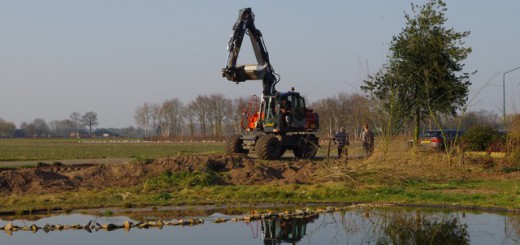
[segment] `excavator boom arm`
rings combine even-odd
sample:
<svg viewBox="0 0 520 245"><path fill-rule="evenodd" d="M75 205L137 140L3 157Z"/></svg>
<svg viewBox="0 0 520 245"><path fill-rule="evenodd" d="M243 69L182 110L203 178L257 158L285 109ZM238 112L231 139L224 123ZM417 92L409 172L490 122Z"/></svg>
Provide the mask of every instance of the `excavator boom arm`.
<svg viewBox="0 0 520 245"><path fill-rule="evenodd" d="M275 95L275 85L278 81L269 60L269 55L266 48L260 31L254 26L254 14L251 10L251 8L240 9L238 18L233 28L233 34L228 44L228 49L229 53L226 67L222 69L222 75L229 80L237 83L249 80L263 80L263 95ZM242 43L245 35L249 35L255 55L257 61L257 65L236 65Z"/></svg>

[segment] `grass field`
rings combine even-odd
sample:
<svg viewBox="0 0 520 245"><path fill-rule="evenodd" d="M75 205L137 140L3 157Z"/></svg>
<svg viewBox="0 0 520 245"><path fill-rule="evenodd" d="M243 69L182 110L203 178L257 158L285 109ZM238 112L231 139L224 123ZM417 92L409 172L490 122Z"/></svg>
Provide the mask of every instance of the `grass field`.
<svg viewBox="0 0 520 245"><path fill-rule="evenodd" d="M0 162L15 161L42 161L51 160L84 159L119 158L130 158L141 159L181 155L223 153L223 143L219 142L143 142L142 140L128 139L0 139Z"/></svg>
<svg viewBox="0 0 520 245"><path fill-rule="evenodd" d="M224 153L224 142L156 142L133 139L0 139L0 167L2 162L25 161L47 161L60 160L93 159L127 158L140 159L184 155ZM328 141L320 142L321 146L317 155L323 157L329 155L333 157L337 155L336 145L332 144L328 153ZM364 154L360 142L352 142L352 145L348 147L349 155L356 156ZM292 157L292 152L288 151L285 156Z"/></svg>

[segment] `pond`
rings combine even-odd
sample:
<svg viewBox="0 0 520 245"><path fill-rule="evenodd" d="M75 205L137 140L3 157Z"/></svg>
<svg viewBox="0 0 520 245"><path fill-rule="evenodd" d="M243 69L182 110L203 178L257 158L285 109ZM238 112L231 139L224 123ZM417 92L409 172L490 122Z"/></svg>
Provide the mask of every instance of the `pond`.
<svg viewBox="0 0 520 245"><path fill-rule="evenodd" d="M274 214L284 215L284 208L259 208L252 214L248 211L233 208L217 209L213 207L165 208L158 210L144 209L122 210L102 210L82 211L66 214L37 215L10 217L0 217L0 227L13 225L19 227L35 225L41 229L36 231L26 230L5 231L0 234L0 244L36 244L40 245L63 244L87 245L96 244L254 244L520 244L520 215L480 212L453 211L419 208L350 206L333 209L310 207L306 215L297 215L302 211L293 207L285 209L297 211L285 212L286 216L282 217ZM261 213L272 213L268 218L254 220ZM133 223L132 228L128 229L122 228L126 220ZM91 223L88 229L82 229L83 225ZM73 224L81 224L78 229L73 229ZM112 229L105 225L113 223Z"/></svg>

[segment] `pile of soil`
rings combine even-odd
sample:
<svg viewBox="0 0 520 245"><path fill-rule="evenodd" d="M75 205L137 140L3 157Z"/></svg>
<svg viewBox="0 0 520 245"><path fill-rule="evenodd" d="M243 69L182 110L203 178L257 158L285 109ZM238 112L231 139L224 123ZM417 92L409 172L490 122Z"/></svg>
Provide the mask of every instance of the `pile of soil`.
<svg viewBox="0 0 520 245"><path fill-rule="evenodd" d="M186 156L159 158L151 162L147 161L142 162L105 165L84 164L78 165L52 166L44 166L26 169L8 169L0 170L0 194L27 194L52 193L75 190L81 188L131 187L142 183L146 180L168 172L173 174L185 171L196 172L213 171L219 173L226 173L226 178L222 178L219 184L226 185L247 185L273 183L287 184L294 183L314 183L313 174L317 169L316 165L308 161L273 161L267 162L248 158L243 155L206 155L202 156Z"/></svg>

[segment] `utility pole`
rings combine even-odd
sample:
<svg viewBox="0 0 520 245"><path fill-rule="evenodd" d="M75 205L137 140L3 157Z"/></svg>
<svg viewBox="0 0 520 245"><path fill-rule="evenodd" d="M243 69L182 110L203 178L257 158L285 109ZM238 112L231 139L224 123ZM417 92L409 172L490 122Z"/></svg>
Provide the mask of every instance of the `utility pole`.
<svg viewBox="0 0 520 245"><path fill-rule="evenodd" d="M506 74L516 70L519 69L520 69L520 67L516 67L516 68L509 70L503 73L503 119L505 123L506 121L506 102L505 95L506 91L505 86L505 76Z"/></svg>

